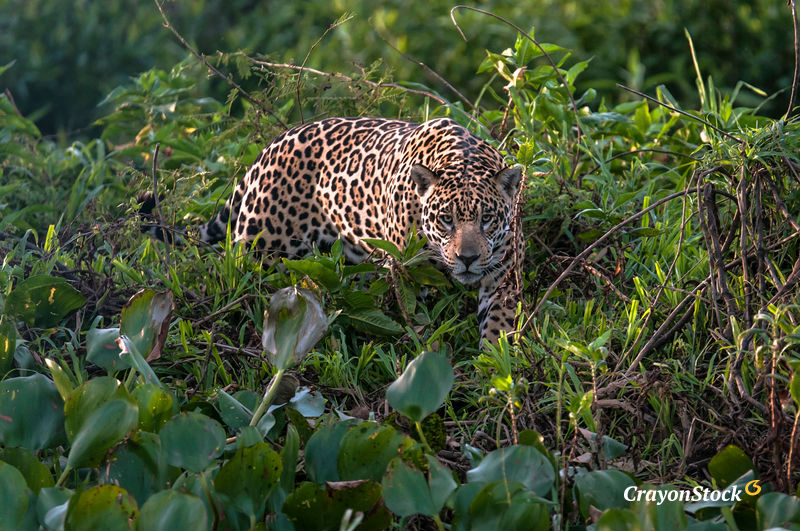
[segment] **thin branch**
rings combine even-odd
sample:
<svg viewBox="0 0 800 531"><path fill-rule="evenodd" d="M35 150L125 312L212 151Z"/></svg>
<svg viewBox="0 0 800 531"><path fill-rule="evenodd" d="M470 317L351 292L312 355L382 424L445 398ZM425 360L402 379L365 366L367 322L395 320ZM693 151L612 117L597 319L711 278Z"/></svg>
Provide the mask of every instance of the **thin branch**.
<svg viewBox="0 0 800 531"><path fill-rule="evenodd" d="M162 17L164 26L172 32L182 45L204 65L208 69L226 82L238 92L240 96L255 106L260 108L274 119L283 128L288 129L288 125L281 120L272 110L262 102L254 98L229 77L225 75L207 61L204 55L195 50L171 24L158 0L153 0Z"/></svg>
<svg viewBox="0 0 800 531"><path fill-rule="evenodd" d="M699 117L670 105L663 102L644 93L628 87L621 84L617 83L617 87L644 98L656 104L664 107L672 111L696 121L710 128L724 136L729 138L741 144L745 141L715 126L709 122Z"/></svg>
<svg viewBox="0 0 800 531"><path fill-rule="evenodd" d="M168 268L171 266L170 245L160 203L157 180L157 164L160 147L160 143L156 143L153 159L152 170L152 179L154 199L155 206L158 217L165 248L165 255Z"/></svg>
<svg viewBox="0 0 800 531"><path fill-rule="evenodd" d="M794 45L795 63L790 100L786 114L787 117L791 116L797 100L798 75L800 74L800 25L798 22L797 10L795 0L789 0L788 5L790 7L792 14L794 34Z"/></svg>

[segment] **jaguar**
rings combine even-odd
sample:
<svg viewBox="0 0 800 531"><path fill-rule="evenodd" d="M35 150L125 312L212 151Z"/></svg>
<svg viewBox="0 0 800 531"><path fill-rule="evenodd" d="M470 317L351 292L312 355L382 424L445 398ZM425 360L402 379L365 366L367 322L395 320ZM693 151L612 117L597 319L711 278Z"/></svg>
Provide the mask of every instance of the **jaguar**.
<svg viewBox="0 0 800 531"><path fill-rule="evenodd" d="M522 177L521 168L507 165L500 152L449 118L434 119L420 124L393 119L372 118L328 118L287 129L264 148L219 212L200 228L200 237L208 243L223 240L229 223L233 240L250 242L264 254L266 260L304 255L315 245L325 251L339 238L348 262L362 261L374 250L363 239L380 238L402 247L412 228L421 231L433 261L460 283L479 287L478 315L481 337L494 342L503 331L513 330L516 303L506 280L513 258L513 236L509 228Z"/></svg>

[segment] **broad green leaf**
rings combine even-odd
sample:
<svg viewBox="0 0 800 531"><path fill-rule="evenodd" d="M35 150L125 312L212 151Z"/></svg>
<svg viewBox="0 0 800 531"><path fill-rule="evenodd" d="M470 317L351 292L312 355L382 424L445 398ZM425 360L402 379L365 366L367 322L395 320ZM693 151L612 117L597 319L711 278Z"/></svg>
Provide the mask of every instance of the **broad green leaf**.
<svg viewBox="0 0 800 531"><path fill-rule="evenodd" d="M36 373L30 376L11 378L0 382L0 444L7 446L18 446L27 448L33 451L58 446L66 441L64 430L64 403L54 383L44 375Z"/></svg>
<svg viewBox="0 0 800 531"><path fill-rule="evenodd" d="M62 366L57 363L53 358L45 358L45 363L49 370L58 391L63 400L67 400L75 387L72 380Z"/></svg>
<svg viewBox="0 0 800 531"><path fill-rule="evenodd" d="M580 475L576 478L574 487L580 510L584 517L589 517L589 505L593 506L602 511L612 508L627 508L629 502L624 499L624 489L635 485L634 481L626 474L616 469L593 471Z"/></svg>
<svg viewBox="0 0 800 531"><path fill-rule="evenodd" d="M14 356L16 348L16 330L11 318L0 316L0 379L4 378L7 372L13 368Z"/></svg>
<svg viewBox="0 0 800 531"><path fill-rule="evenodd" d="M259 518L269 495L280 479L282 468L281 458L266 442L260 442L248 447L239 447L234 456L221 467L214 481L215 488L217 492L226 496L229 503L253 518Z"/></svg>
<svg viewBox="0 0 800 531"><path fill-rule="evenodd" d="M380 481L391 459L398 455L404 445L405 437L390 426L380 426L371 422L364 422L349 428L342 438L338 455L338 474L341 480L346 481L350 480L369 479L376 481Z"/></svg>
<svg viewBox="0 0 800 531"><path fill-rule="evenodd" d="M137 529L144 531L190 530L210 530L212 521L202 500L196 496L171 490L164 490L152 496L142 505L137 522Z"/></svg>
<svg viewBox="0 0 800 531"><path fill-rule="evenodd" d="M0 529L24 529L25 518L32 495L31 490L26 483L25 479L19 470L10 464L0 461L0 506Z"/></svg>
<svg viewBox="0 0 800 531"><path fill-rule="evenodd" d="M470 529L534 530L550 530L549 508L543 500L539 499L519 482L494 481L485 485L478 493L470 505L469 510Z"/></svg>
<svg viewBox="0 0 800 531"><path fill-rule="evenodd" d="M363 513L365 517L357 529L364 530L382 530L391 528L392 516L381 501L381 486L374 481L331 482L321 485L309 482L304 482L290 494L283 506L283 511L298 530L339 530L343 514L348 509Z"/></svg>
<svg viewBox="0 0 800 531"><path fill-rule="evenodd" d="M353 326L367 333L385 335L394 335L401 334L404 330L402 326L381 311L375 308L359 309L345 312L341 316L352 322Z"/></svg>
<svg viewBox="0 0 800 531"><path fill-rule="evenodd" d="M426 454L429 468L429 486L434 509L437 514L440 511L451 494L459 486L454 478L452 472L441 464L433 455Z"/></svg>
<svg viewBox="0 0 800 531"><path fill-rule="evenodd" d="M138 512L138 508L136 502L130 494L122 488L114 485L98 485L73 495L70 500L64 524L66 531L75 530L85 531L104 530L112 531L133 529Z"/></svg>
<svg viewBox="0 0 800 531"><path fill-rule="evenodd" d="M337 467L338 454L342 439L351 427L359 424L359 420L349 420L347 421L326 424L318 428L309 439L305 447L305 464L306 472L311 480L318 483L324 483L330 481L339 481L339 475Z"/></svg>
<svg viewBox="0 0 800 531"><path fill-rule="evenodd" d="M63 487L49 487L41 489L39 492L36 503L36 512L39 522L43 524L46 529L63 529L64 521L68 507L69 501L73 493L72 491Z"/></svg>
<svg viewBox="0 0 800 531"><path fill-rule="evenodd" d="M29 449L20 447L8 447L0 449L0 460L13 466L22 473L29 488L37 495L42 488L52 487L55 483L50 469L37 459Z"/></svg>
<svg viewBox="0 0 800 531"><path fill-rule="evenodd" d="M391 406L413 421L420 422L443 404L453 384L454 376L452 367L443 355L432 352L424 352L410 363L400 377L388 387L386 395L388 401Z"/></svg>
<svg viewBox="0 0 800 531"><path fill-rule="evenodd" d="M612 508L603 512L598 521L596 527L596 531L640 531L644 529L636 514L627 509L616 508Z"/></svg>
<svg viewBox="0 0 800 531"><path fill-rule="evenodd" d="M91 328L87 333L86 339L87 351L87 360L97 365L102 368L110 375L131 367L129 359L120 357L122 351L117 343L120 333L119 327L105 329Z"/></svg>
<svg viewBox="0 0 800 531"><path fill-rule="evenodd" d="M136 428L139 414L137 405L131 401L120 399L112 399L102 405L88 416L72 439L72 445L69 452L67 466L72 469L80 467L95 467L99 465L110 448L121 441L127 434Z"/></svg>
<svg viewBox="0 0 800 531"><path fill-rule="evenodd" d="M167 461L170 465L194 472L201 472L216 458L220 456L226 444L226 435L221 425L216 421L200 413L190 412L181 414L173 418L164 425L159 433L162 443L163 450L167 456Z"/></svg>
<svg viewBox="0 0 800 531"><path fill-rule="evenodd" d="M757 502L757 517L759 525L759 529L786 528L796 527L800 522L800 500L796 497L777 492L773 492L762 495Z"/></svg>
<svg viewBox="0 0 800 531"><path fill-rule="evenodd" d="M646 528L666 531L676 529L685 529L687 525L686 509L683 502L678 499L671 501L667 498L662 503L659 498L649 501L645 498L630 503L630 510L635 514L637 518ZM666 494L677 489L671 485L656 486L647 484L641 484L638 489L646 491L662 491Z"/></svg>
<svg viewBox="0 0 800 531"><path fill-rule="evenodd" d="M134 389L132 394L138 405L139 415L138 428L143 431L157 433L161 428L173 415L173 396L162 387L152 384L143 384Z"/></svg>
<svg viewBox="0 0 800 531"><path fill-rule="evenodd" d="M283 262L288 269L302 275L306 275L316 282L322 285L330 292L335 292L339 290L341 286L341 282L338 275L334 269L314 260L295 260L283 259Z"/></svg>
<svg viewBox="0 0 800 531"><path fill-rule="evenodd" d="M127 335L121 335L118 340L117 343L121 350L121 358L129 363L144 379L146 383L156 385L162 385L159 379L142 354L134 342L129 339Z"/></svg>
<svg viewBox="0 0 800 531"><path fill-rule="evenodd" d="M265 313L264 329L262 337L262 345L265 351L270 354L274 367L279 370L289 369L296 364L300 363L322 337L327 329L327 320L319 300L310 290L288 287L275 292L271 297L269 311Z"/></svg>
<svg viewBox="0 0 800 531"><path fill-rule="evenodd" d="M292 424L288 424L284 444L280 454L281 463L283 464L279 483L277 488L273 490L269 498L268 507L269 512L276 513L280 512L287 497L294 490L300 445L300 439L297 429Z"/></svg>
<svg viewBox="0 0 800 531"><path fill-rule="evenodd" d="M16 285L6 299L5 306L5 313L23 321L27 324L39 328L52 328L59 324L65 317L85 304L86 300L82 294L67 283L66 279L45 275L30 277Z"/></svg>
<svg viewBox="0 0 800 531"><path fill-rule="evenodd" d="M120 336L128 336L137 352L147 361L159 358L168 331L173 304L173 295L171 291L157 292L150 289L144 289L132 296L122 309L120 321Z"/></svg>
<svg viewBox="0 0 800 531"><path fill-rule="evenodd" d="M716 482L718 488L724 489L733 483L749 470L754 470L755 468L751 459L738 447L734 445L729 445L724 448L712 458L708 465L708 469L711 476Z"/></svg>
<svg viewBox="0 0 800 531"><path fill-rule="evenodd" d="M434 266L429 264L422 264L409 269L409 274L413 280L419 284L437 287L442 287L449 286L450 282L444 274Z"/></svg>
<svg viewBox="0 0 800 531"><path fill-rule="evenodd" d="M71 442L75 438L78 432L90 415L106 402L115 398L134 401L116 378L102 377L92 378L71 392L64 405L66 433Z"/></svg>
<svg viewBox="0 0 800 531"><path fill-rule="evenodd" d="M220 415L224 423L233 430L237 430L248 425L253 416L253 412L223 390L219 390L217 396L217 407L220 411Z"/></svg>
<svg viewBox="0 0 800 531"><path fill-rule="evenodd" d="M149 497L163 488L166 482L166 457L162 451L161 441L157 434L139 431L114 449L108 460L108 464L101 468L99 482L109 484L115 484L127 490L136 500L140 504L144 503Z"/></svg>
<svg viewBox="0 0 800 531"><path fill-rule="evenodd" d="M392 257L398 260L401 260L402 254L398 247L393 243L382 239L362 238L362 241L371 246L380 249L384 251Z"/></svg>
<svg viewBox="0 0 800 531"><path fill-rule="evenodd" d="M537 495L544 497L550 493L555 481L555 472L549 459L533 447L525 445L518 445L496 450L486 455L477 467L467 472L467 478L469 482L488 482L500 480L520 482Z"/></svg>
<svg viewBox="0 0 800 531"><path fill-rule="evenodd" d="M381 482L384 499L389 510L397 516L406 517L415 514L422 514L430 516L438 514L438 510L433 503L430 489L422 472L409 466L398 456L391 460Z"/></svg>
<svg viewBox="0 0 800 531"><path fill-rule="evenodd" d="M304 417L315 418L323 415L325 404L325 400L321 393L318 391L312 393L310 389L306 387L299 387L289 403L290 407L300 412Z"/></svg>

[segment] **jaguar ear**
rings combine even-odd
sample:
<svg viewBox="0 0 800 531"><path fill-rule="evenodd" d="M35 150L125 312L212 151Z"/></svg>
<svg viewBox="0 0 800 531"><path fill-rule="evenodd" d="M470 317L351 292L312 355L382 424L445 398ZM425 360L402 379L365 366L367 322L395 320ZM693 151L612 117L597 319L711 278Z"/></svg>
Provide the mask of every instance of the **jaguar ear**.
<svg viewBox="0 0 800 531"><path fill-rule="evenodd" d="M410 174L412 180L416 186L418 195L422 197L430 187L435 184L438 179L438 176L430 170L424 166L416 163L411 169Z"/></svg>
<svg viewBox="0 0 800 531"><path fill-rule="evenodd" d="M516 197L522 177L522 172L519 166L513 166L500 171L495 177L496 182L502 191L512 198Z"/></svg>

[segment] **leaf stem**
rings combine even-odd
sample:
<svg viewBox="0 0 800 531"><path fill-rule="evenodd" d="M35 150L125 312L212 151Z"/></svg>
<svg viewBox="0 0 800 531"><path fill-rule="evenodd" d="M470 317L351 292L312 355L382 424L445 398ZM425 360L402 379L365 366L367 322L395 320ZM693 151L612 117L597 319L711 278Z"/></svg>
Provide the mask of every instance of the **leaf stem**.
<svg viewBox="0 0 800 531"><path fill-rule="evenodd" d="M57 487L61 486L64 481L69 473L72 471L72 467L67 466L63 471L59 477L55 485Z"/></svg>
<svg viewBox="0 0 800 531"><path fill-rule="evenodd" d="M419 421L415 421L415 425L418 433L420 437L420 441L423 445L427 451L433 455L434 453L432 449L428 443L426 438L421 424Z"/></svg>
<svg viewBox="0 0 800 531"><path fill-rule="evenodd" d="M281 380L286 369L279 369L275 374L260 404L255 412L249 426L256 426L261 418L264 414L271 403L274 399L278 389Z"/></svg>

